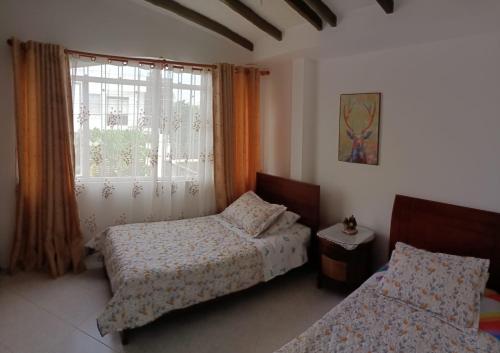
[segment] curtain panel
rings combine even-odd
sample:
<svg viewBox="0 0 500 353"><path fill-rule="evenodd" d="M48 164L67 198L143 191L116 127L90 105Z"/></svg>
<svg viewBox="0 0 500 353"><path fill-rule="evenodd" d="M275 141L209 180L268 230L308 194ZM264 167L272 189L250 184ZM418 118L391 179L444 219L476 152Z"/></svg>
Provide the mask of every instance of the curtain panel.
<svg viewBox="0 0 500 353"><path fill-rule="evenodd" d="M12 53L14 77L18 175L16 227L9 265L11 271L21 268L28 270L37 269L47 269L52 276L62 275L69 269L76 271L83 270L83 240L79 225L77 205L74 190L73 123L68 59L61 46L32 42L22 43L13 38L12 45Z"/></svg>
<svg viewBox="0 0 500 353"><path fill-rule="evenodd" d="M239 67L234 65L224 63L218 64L214 77L214 116L215 186L217 210L221 211L228 205L246 191L255 189L256 177L256 172L260 170L260 119L259 115L260 83L260 71L256 68Z"/></svg>
<svg viewBox="0 0 500 353"><path fill-rule="evenodd" d="M76 191L83 231L86 240L110 226L120 224L170 220L208 215L215 212L212 90L212 74L211 70L186 67L164 67L160 64L133 62L119 62L96 58L70 57L75 133L76 171Z"/></svg>

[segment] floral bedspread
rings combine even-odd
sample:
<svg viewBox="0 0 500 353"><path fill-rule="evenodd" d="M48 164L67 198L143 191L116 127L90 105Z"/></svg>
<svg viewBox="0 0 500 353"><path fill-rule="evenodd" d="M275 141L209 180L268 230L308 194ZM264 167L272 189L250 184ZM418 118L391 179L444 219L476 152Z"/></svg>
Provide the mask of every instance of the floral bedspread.
<svg viewBox="0 0 500 353"><path fill-rule="evenodd" d="M112 227L95 239L95 248L103 254L113 293L113 297L97 320L99 330L102 335L112 332L145 325L167 312L185 307L247 288L273 277L269 275L270 269L266 267L265 254L277 246L275 241L264 240L257 244L255 239L243 236L220 222L220 216L209 216L185 220L124 225ZM291 239L298 239L303 226L296 225L302 227L296 229L297 234L282 238L278 242L280 251L289 254L283 258L290 264L288 270L304 263L308 258L299 251L305 252L305 244L301 250ZM295 251L302 260L297 263Z"/></svg>
<svg viewBox="0 0 500 353"><path fill-rule="evenodd" d="M302 334L281 348L275 353L407 353L429 353L433 352L446 353L465 353L469 352L484 353L500 353L500 343L493 336L481 331L477 334L472 335L464 333L445 323L428 312L413 308L401 302L377 294L373 291L378 279L383 274L376 274L364 284Z"/></svg>

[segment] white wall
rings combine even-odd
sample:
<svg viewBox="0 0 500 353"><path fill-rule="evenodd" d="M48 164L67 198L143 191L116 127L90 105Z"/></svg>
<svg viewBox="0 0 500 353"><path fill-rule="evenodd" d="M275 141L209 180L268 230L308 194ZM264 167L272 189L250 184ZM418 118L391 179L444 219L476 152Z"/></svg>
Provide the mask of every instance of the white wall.
<svg viewBox="0 0 500 353"><path fill-rule="evenodd" d="M310 157L316 159L315 181L321 185L322 223L332 223L347 215L356 214L359 223L377 230L377 263L385 259L394 196L398 193L500 212L500 33L450 40L335 59L319 60L318 112L316 153ZM382 92L380 140L380 166L372 166L346 163L337 161L338 137L339 94L354 92Z"/></svg>
<svg viewBox="0 0 500 353"><path fill-rule="evenodd" d="M317 87L316 72L317 68L316 61L306 58L297 58L293 60L292 81L292 99L290 151L291 149L290 174L291 178L301 180L308 182L312 182L313 178L313 159L309 157L314 153L314 145L316 106L316 85Z"/></svg>
<svg viewBox="0 0 500 353"><path fill-rule="evenodd" d="M271 73L269 76L261 76L261 151L262 169L268 173L285 177L290 177L290 140L292 93L292 63L288 60L282 60L278 64L271 62L261 64L269 69Z"/></svg>
<svg viewBox="0 0 500 353"><path fill-rule="evenodd" d="M12 72L9 49L5 41L11 36L15 36L22 40L33 40L57 43L69 48L79 50L131 56L147 56L206 63L223 61L237 63L247 62L251 53L225 39L171 16L165 11L159 10L141 0L0 0L0 7L0 135L0 159L2 164L0 171L0 267L6 266L15 220L15 129L14 120Z"/></svg>

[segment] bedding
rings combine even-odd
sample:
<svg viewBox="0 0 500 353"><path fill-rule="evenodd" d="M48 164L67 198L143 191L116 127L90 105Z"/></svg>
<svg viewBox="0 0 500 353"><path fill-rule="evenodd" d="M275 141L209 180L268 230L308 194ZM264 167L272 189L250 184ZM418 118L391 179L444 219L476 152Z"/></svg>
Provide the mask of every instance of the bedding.
<svg viewBox="0 0 500 353"><path fill-rule="evenodd" d="M264 231L275 222L278 217L286 211L286 207L282 205L273 204L263 200L252 191L248 191L226 208L220 215L227 220L227 221L240 228L250 235L256 237L260 235Z"/></svg>
<svg viewBox="0 0 500 353"><path fill-rule="evenodd" d="M378 294L377 287L380 280L385 276L384 272L375 274L360 287L302 334L281 348L275 353L348 353L405 352L428 353L432 352L447 353L465 352L486 353L500 353L500 342L488 333L481 331L475 333L465 332L441 320L430 312L411 306L401 301Z"/></svg>
<svg viewBox="0 0 500 353"><path fill-rule="evenodd" d="M379 294L397 299L421 309L429 311L458 328L474 332L478 330L480 307L480 297L485 285L484 278L489 266L489 260L430 252L412 247L398 241L391 256L387 273L378 285L377 290Z"/></svg>
<svg viewBox="0 0 500 353"><path fill-rule="evenodd" d="M289 211L285 211L284 213L280 215L277 219L263 234L271 234L279 232L287 229L297 222L300 218L301 217L297 214L293 212Z"/></svg>
<svg viewBox="0 0 500 353"><path fill-rule="evenodd" d="M491 291L485 293L481 303L481 313L480 318L479 329L488 333L495 337L500 341L500 294Z"/></svg>
<svg viewBox="0 0 500 353"><path fill-rule="evenodd" d="M285 232L265 236L261 239L254 238L226 221L219 215L174 221L123 225L111 227L95 239L95 247L103 256L111 285L113 296L97 320L99 330L102 335L112 332L145 325L167 312L185 307L250 287L260 282L265 281L303 264L307 261L307 247L310 235L310 229L300 224L295 224Z"/></svg>

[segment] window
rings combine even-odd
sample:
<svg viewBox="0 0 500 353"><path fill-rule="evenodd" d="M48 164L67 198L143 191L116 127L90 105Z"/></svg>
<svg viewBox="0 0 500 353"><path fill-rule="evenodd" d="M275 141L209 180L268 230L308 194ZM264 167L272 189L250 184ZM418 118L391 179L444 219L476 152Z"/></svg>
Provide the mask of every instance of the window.
<svg viewBox="0 0 500 353"><path fill-rule="evenodd" d="M211 72L188 69L161 69L153 68L148 65L136 66L119 63L107 63L71 58L75 141L75 154L76 174L79 179L130 178L137 180L147 180L151 178L159 180L196 180L202 168L201 163L212 156Z"/></svg>

